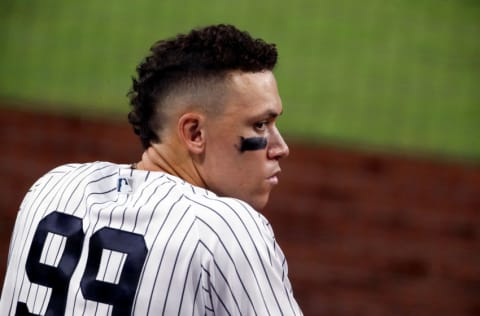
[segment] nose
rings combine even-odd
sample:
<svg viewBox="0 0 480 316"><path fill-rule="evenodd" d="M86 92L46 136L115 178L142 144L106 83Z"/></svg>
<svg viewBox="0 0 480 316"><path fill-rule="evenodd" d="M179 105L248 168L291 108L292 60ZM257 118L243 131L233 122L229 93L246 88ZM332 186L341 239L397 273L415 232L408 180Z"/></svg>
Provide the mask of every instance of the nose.
<svg viewBox="0 0 480 316"><path fill-rule="evenodd" d="M289 148L285 141L281 135L277 128L275 128L274 132L271 139L267 153L269 159L274 159L278 160L285 157L289 155Z"/></svg>

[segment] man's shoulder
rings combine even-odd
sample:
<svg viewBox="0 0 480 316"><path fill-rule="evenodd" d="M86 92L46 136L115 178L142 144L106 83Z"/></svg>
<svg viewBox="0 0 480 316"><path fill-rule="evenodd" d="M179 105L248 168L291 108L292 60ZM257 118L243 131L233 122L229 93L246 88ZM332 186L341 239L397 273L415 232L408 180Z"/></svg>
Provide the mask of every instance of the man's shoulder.
<svg viewBox="0 0 480 316"><path fill-rule="evenodd" d="M116 164L111 162L99 161L94 162L76 163L68 163L57 166L45 173L42 177L49 176L59 176L64 175L70 173L76 173L81 172L84 170L90 169L92 171L98 171L110 168L117 168L123 165Z"/></svg>
<svg viewBox="0 0 480 316"><path fill-rule="evenodd" d="M57 166L47 172L37 179L30 189L29 191L34 191L44 187L54 187L54 186L70 184L83 181L90 181L89 179L102 177L105 173L112 173L119 168L120 165L108 162L99 162L75 163L70 163Z"/></svg>
<svg viewBox="0 0 480 316"><path fill-rule="evenodd" d="M213 231L225 237L232 233L238 233L242 234L254 231L264 231L265 227L269 225L264 216L254 209L247 203L239 199L228 197L221 197L213 194L201 195L188 195L186 198L191 205L191 210L196 218L200 227L203 227L204 230Z"/></svg>
<svg viewBox="0 0 480 316"><path fill-rule="evenodd" d="M253 216L257 216L259 213L255 210L247 203L241 200L235 198L219 196L205 189L204 192L197 192L193 194L186 194L186 198L191 204L193 209L199 213L199 215L211 213L224 217L228 217L235 216L233 217Z"/></svg>

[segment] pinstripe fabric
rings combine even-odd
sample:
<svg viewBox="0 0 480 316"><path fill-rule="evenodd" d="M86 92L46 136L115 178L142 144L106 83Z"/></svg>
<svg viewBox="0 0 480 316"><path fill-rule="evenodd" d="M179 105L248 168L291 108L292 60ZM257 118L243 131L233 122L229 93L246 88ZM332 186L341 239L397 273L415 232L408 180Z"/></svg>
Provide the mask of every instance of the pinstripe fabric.
<svg viewBox="0 0 480 316"><path fill-rule="evenodd" d="M71 164L56 168L38 180L27 194L21 205L11 242L7 271L0 304L0 314L13 316L23 302L33 315L288 315L302 315L293 295L288 278L285 257L276 242L269 222L244 202L230 198L222 198L207 190L193 186L176 177L164 173L133 170L128 166L102 162L86 164ZM65 287L53 285L45 275L37 271L51 271L50 279L58 277Z"/></svg>

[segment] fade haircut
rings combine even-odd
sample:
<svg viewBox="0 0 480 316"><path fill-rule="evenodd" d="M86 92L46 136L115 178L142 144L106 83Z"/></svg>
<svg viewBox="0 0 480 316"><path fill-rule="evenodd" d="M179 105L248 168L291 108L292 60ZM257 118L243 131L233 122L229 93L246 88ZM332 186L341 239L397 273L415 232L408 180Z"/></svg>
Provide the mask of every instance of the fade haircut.
<svg viewBox="0 0 480 316"><path fill-rule="evenodd" d="M127 118L133 127L135 133L139 136L144 148L148 148L152 142L161 142L160 137L157 132L162 128L165 120L165 111L161 108L166 106L166 99L172 94L188 93L188 89L200 89L205 88L213 82L220 83L225 81L227 74L234 71L251 72L259 72L273 69L277 61L277 50L275 44L269 44L260 39L254 39L246 32L241 31L231 25L220 24L192 30L187 34L180 34L173 38L156 42L150 49L150 53L137 67L137 78L133 78L132 87L128 94L132 109Z"/></svg>

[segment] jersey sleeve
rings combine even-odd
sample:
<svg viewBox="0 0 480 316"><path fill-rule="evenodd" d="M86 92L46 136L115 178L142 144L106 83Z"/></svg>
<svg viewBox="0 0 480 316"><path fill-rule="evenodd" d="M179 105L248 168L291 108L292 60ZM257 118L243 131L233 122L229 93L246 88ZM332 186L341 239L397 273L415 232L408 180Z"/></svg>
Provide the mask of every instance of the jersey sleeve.
<svg viewBox="0 0 480 316"><path fill-rule="evenodd" d="M215 315L303 315L294 298L291 286L287 274L288 270L285 258L275 239L269 223L263 216L241 201L231 199L227 199L216 204L205 216L200 219L200 237L206 250L205 255L201 264L204 271L204 277L202 286L204 295L205 309Z"/></svg>

